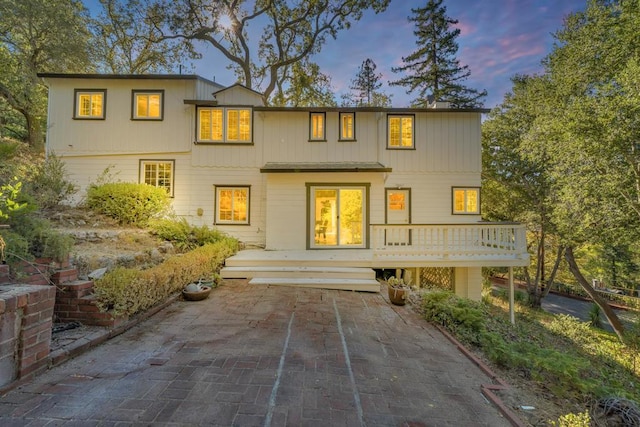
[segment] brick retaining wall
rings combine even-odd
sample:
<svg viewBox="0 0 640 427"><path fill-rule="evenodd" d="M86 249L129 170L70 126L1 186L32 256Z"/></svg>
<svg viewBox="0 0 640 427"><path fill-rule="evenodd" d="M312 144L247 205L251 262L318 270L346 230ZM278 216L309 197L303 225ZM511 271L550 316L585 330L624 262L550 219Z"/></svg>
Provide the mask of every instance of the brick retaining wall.
<svg viewBox="0 0 640 427"><path fill-rule="evenodd" d="M0 386L6 385L17 379L37 373L47 368L51 342L52 322L56 292L55 287L36 285L5 285L0 288ZM0 274L4 274L1 268Z"/></svg>

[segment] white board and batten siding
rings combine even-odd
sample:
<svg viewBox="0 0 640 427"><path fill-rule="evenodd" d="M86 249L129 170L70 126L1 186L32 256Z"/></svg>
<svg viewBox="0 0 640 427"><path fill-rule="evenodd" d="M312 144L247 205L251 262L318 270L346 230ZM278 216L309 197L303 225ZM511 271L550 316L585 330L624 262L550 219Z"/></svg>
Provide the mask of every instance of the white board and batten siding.
<svg viewBox="0 0 640 427"><path fill-rule="evenodd" d="M267 173L266 213L269 220L269 227L266 234L266 245L268 249L277 250L303 250L307 248L309 204L307 197L307 184L314 184L347 186L351 185L370 184L369 216L371 222L384 222L384 178L382 172L366 172L360 173L352 172L350 173Z"/></svg>

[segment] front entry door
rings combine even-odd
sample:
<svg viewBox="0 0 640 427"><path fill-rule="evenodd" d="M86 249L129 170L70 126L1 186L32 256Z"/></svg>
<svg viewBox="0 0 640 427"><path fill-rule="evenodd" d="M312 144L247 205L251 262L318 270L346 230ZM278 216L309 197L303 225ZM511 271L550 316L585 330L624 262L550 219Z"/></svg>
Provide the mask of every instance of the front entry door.
<svg viewBox="0 0 640 427"><path fill-rule="evenodd" d="M386 224L408 224L411 222L410 213L410 189L386 189ZM410 230L398 229L387 232L386 245L410 245Z"/></svg>
<svg viewBox="0 0 640 427"><path fill-rule="evenodd" d="M311 198L310 202L311 220L310 240L312 248L334 248L341 247L360 248L365 246L365 202L366 192L364 187L319 187L311 187Z"/></svg>

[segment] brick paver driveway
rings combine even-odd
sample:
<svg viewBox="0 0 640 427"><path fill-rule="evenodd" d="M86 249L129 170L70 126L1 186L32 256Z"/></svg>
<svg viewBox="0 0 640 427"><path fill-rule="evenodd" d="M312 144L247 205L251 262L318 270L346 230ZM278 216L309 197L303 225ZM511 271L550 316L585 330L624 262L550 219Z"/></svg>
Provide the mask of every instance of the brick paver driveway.
<svg viewBox="0 0 640 427"><path fill-rule="evenodd" d="M481 395L480 385L491 381L435 329L424 322L408 307L394 307L380 294L248 285L246 281L235 280L214 291L207 300L196 302L177 302L124 334L44 374L0 398L0 425L111 426L119 425L354 426L506 426L511 424Z"/></svg>

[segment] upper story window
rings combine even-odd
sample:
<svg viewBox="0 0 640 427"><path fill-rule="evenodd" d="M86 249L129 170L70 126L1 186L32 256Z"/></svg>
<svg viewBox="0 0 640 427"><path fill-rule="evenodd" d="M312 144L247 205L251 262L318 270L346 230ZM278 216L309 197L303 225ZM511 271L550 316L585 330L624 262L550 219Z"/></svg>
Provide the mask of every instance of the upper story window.
<svg viewBox="0 0 640 427"><path fill-rule="evenodd" d="M309 141L326 141L326 125L325 127L326 119L326 113L322 112L311 112L310 115L310 120L309 124L310 128L309 133Z"/></svg>
<svg viewBox="0 0 640 427"><path fill-rule="evenodd" d="M173 197L174 195L173 189L174 187L174 170L175 160L140 160L140 182L166 189L169 195Z"/></svg>
<svg viewBox="0 0 640 427"><path fill-rule="evenodd" d="M74 110L74 119L88 119L101 120L105 118L106 108L106 89L75 89Z"/></svg>
<svg viewBox="0 0 640 427"><path fill-rule="evenodd" d="M351 141L355 140L355 113L351 112L340 112L339 115L339 127L340 125L339 134L339 141Z"/></svg>
<svg viewBox="0 0 640 427"><path fill-rule="evenodd" d="M137 120L163 120L163 106L164 92L163 90L141 91L134 90L132 93L132 119Z"/></svg>
<svg viewBox="0 0 640 427"><path fill-rule="evenodd" d="M406 148L410 149L415 147L414 140L414 115L388 115L388 148Z"/></svg>
<svg viewBox="0 0 640 427"><path fill-rule="evenodd" d="M465 188L455 187L452 189L453 197L453 214L472 214L476 215L480 213L480 187L471 187Z"/></svg>
<svg viewBox="0 0 640 427"><path fill-rule="evenodd" d="M200 142L213 142L252 143L252 110L248 108L210 107L198 107L197 140Z"/></svg>

